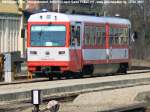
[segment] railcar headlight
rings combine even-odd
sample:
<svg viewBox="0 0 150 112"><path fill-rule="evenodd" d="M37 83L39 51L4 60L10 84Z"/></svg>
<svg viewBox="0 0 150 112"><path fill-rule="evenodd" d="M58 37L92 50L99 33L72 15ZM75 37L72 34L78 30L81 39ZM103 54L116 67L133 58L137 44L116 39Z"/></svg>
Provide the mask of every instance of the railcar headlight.
<svg viewBox="0 0 150 112"><path fill-rule="evenodd" d="M58 54L65 54L65 51L59 51Z"/></svg>
<svg viewBox="0 0 150 112"><path fill-rule="evenodd" d="M37 53L37 51L30 51L30 54L32 54L36 55Z"/></svg>
<svg viewBox="0 0 150 112"><path fill-rule="evenodd" d="M45 52L46 55L50 55L50 52L46 51L48 52Z"/></svg>

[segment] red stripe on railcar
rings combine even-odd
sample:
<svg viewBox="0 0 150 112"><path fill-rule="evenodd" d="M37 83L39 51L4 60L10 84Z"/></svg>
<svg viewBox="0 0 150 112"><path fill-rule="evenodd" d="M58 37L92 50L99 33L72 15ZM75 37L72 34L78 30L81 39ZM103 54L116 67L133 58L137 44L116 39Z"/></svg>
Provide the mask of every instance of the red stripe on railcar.
<svg viewBox="0 0 150 112"><path fill-rule="evenodd" d="M28 66L70 66L68 65L72 62L68 61L29 61L27 62Z"/></svg>
<svg viewBox="0 0 150 112"><path fill-rule="evenodd" d="M109 24L107 22L106 26L105 30L106 30L105 36L106 34L106 40L105 45L106 43L106 49L109 49Z"/></svg>
<svg viewBox="0 0 150 112"><path fill-rule="evenodd" d="M84 60L84 64L104 64L108 63L108 61L108 60ZM109 64L110 63L118 63L129 62L129 59L111 59L113 60L109 60Z"/></svg>

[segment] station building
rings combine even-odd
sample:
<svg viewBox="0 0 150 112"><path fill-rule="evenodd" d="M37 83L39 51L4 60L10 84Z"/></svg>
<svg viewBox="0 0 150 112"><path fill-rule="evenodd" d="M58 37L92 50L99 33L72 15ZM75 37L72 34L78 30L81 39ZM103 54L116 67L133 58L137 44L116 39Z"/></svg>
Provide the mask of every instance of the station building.
<svg viewBox="0 0 150 112"><path fill-rule="evenodd" d="M23 0L18 0L18 2L17 2L14 0L0 0L0 54L2 53L16 51L21 51L21 53L22 55L25 49L24 48L24 43L25 45L23 38L21 38L21 30L23 27L23 20L24 22L23 17L22 12L21 12L17 9L25 7L23 5L23 3L24 5Z"/></svg>

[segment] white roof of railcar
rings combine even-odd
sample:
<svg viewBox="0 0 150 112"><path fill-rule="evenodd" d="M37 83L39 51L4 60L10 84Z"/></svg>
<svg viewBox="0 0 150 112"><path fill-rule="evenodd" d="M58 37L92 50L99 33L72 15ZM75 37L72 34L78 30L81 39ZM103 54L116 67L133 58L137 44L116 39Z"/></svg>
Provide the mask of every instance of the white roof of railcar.
<svg viewBox="0 0 150 112"><path fill-rule="evenodd" d="M87 22L100 23L104 23L119 24L130 25L130 21L127 19L122 18L118 17L98 17L94 16L80 15L66 14L62 13L50 12L41 12L43 13L38 13L31 15L29 19L28 18L28 22L55 22L53 21L57 22L55 21L68 22ZM42 20L41 18L42 16Z"/></svg>

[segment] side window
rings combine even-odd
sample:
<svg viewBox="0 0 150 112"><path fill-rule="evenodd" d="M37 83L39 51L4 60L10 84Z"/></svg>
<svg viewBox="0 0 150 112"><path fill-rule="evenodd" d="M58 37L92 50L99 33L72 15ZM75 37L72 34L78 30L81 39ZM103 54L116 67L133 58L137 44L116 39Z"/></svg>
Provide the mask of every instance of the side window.
<svg viewBox="0 0 150 112"><path fill-rule="evenodd" d="M93 45L95 46L97 42L97 36L96 29L96 25L94 28L94 32Z"/></svg>
<svg viewBox="0 0 150 112"><path fill-rule="evenodd" d="M94 33L95 31L94 26L91 26L90 29L90 45L94 45Z"/></svg>
<svg viewBox="0 0 150 112"><path fill-rule="evenodd" d="M114 31L113 27L110 27L110 31L109 36L110 36L109 43L111 46L113 44L114 32Z"/></svg>
<svg viewBox="0 0 150 112"><path fill-rule="evenodd" d="M128 28L124 28L123 32L124 36L123 40L123 44L128 44L128 43L129 39L128 41L129 37L129 29Z"/></svg>
<svg viewBox="0 0 150 112"><path fill-rule="evenodd" d="M74 46L75 44L75 26L71 26L71 41L70 39L71 43L70 41L71 46Z"/></svg>
<svg viewBox="0 0 150 112"><path fill-rule="evenodd" d="M119 30L118 33L118 44L121 45L122 43L123 34L122 30L123 32L122 28L117 29Z"/></svg>
<svg viewBox="0 0 150 112"><path fill-rule="evenodd" d="M77 42L77 46L80 46L80 26L77 26L76 33Z"/></svg>
<svg viewBox="0 0 150 112"><path fill-rule="evenodd" d="M119 28L119 36L118 37L119 43L117 44L122 45L128 44L128 32L127 34L128 30L127 28Z"/></svg>
<svg viewBox="0 0 150 112"><path fill-rule="evenodd" d="M110 29L110 37L109 41L110 45L123 45L128 44L128 31L129 33L128 28L124 28L120 27L119 29L119 27L115 27L111 26Z"/></svg>
<svg viewBox="0 0 150 112"><path fill-rule="evenodd" d="M118 29L116 28L114 28L114 36L113 41L113 45L118 44Z"/></svg>
<svg viewBox="0 0 150 112"><path fill-rule="evenodd" d="M85 33L84 37L85 35L84 39L84 43L85 45L89 45L90 43L90 27L89 26L85 26Z"/></svg>
<svg viewBox="0 0 150 112"><path fill-rule="evenodd" d="M103 27L99 27L99 25L96 29L97 39L97 45L104 45L105 43L105 28Z"/></svg>
<svg viewBox="0 0 150 112"><path fill-rule="evenodd" d="M70 41L71 46L80 46L80 26L71 26L71 41L70 39L71 43Z"/></svg>
<svg viewBox="0 0 150 112"><path fill-rule="evenodd" d="M96 45L100 46L101 45L105 46L105 27L103 26L90 25L86 25L85 27L84 38L84 44L88 46L95 46Z"/></svg>
<svg viewBox="0 0 150 112"><path fill-rule="evenodd" d="M105 38L106 40L105 35L105 27L102 27L101 30L102 44L100 45L105 46Z"/></svg>
<svg viewBox="0 0 150 112"><path fill-rule="evenodd" d="M101 42L100 37L99 27L96 27L96 35L95 33L96 37L95 42L96 45L100 45L100 40Z"/></svg>

